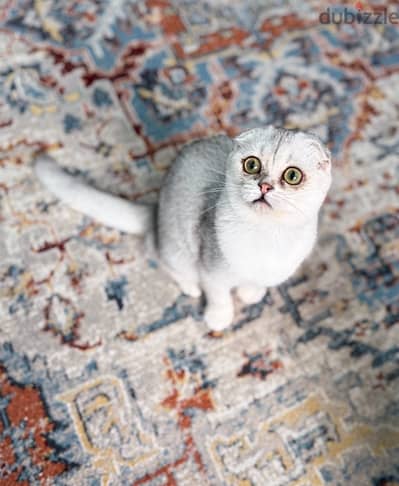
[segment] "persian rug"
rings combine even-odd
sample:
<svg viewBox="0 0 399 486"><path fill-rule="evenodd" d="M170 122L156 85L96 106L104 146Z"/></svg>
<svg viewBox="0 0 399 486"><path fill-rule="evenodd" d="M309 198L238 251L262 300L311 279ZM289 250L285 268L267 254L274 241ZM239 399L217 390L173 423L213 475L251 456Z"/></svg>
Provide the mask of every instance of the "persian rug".
<svg viewBox="0 0 399 486"><path fill-rule="evenodd" d="M329 2L161 0L0 0L0 485L290 486L393 486L399 484L399 49L399 25L387 20L376 25L360 21L362 15L385 13L381 2L340 5L340 10L360 15L354 23L328 21ZM320 218L320 237L312 255L286 284L270 289L259 304L237 308L234 325L220 337L209 334L202 320L203 303L185 296L144 251L142 240L103 226L60 203L36 181L32 168L36 154L46 150L66 169L98 187L132 200L155 201L164 173L184 142L221 132L233 135L247 128L268 124L310 130L327 142L334 157L334 182ZM397 12L398 1L390 3L388 13Z"/></svg>

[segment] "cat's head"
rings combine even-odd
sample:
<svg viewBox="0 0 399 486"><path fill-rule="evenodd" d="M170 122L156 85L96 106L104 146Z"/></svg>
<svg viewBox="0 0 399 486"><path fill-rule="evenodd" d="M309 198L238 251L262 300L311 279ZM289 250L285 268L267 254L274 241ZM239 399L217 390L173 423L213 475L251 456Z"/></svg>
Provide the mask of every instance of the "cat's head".
<svg viewBox="0 0 399 486"><path fill-rule="evenodd" d="M259 128L248 130L234 139L233 149L229 159L229 169L227 173L227 182L230 187L230 198L235 207L245 207L252 214L257 215L261 218L267 215L295 223L300 223L316 216L325 198L331 183L331 156L328 150L316 136L302 132L269 126L265 128Z"/></svg>

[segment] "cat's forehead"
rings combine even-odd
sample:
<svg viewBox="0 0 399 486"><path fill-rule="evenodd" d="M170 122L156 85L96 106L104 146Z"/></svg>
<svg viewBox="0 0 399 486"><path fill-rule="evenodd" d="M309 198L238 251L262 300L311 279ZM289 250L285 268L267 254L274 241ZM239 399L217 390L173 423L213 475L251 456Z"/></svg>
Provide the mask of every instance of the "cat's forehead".
<svg viewBox="0 0 399 486"><path fill-rule="evenodd" d="M243 133L235 139L236 143L236 149L241 157L246 157L251 155L259 157L264 162L273 160L276 165L283 164L293 161L313 164L316 161L323 157L324 148L318 138L312 135L296 131L273 127L267 127L265 128L253 129Z"/></svg>

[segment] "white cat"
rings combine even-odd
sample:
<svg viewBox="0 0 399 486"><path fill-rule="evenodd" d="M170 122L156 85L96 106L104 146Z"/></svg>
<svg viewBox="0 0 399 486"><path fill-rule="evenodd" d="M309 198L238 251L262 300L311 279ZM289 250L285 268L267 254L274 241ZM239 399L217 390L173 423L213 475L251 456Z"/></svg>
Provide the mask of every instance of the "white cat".
<svg viewBox="0 0 399 486"><path fill-rule="evenodd" d="M41 180L54 194L74 208L112 227L134 234L142 234L153 230L160 259L185 294L196 297L204 290L207 302L204 318L211 330L220 331L229 326L233 319L233 304L231 292L234 288L243 302L249 304L260 300L268 287L280 284L292 275L311 251L316 239L319 210L331 185L331 166L330 153L315 135L271 127L248 130L232 140L224 135L194 142L185 147L169 169L161 188L155 218L152 206L134 204L102 192L88 186L62 171L49 157L41 156L36 163L36 172Z"/></svg>

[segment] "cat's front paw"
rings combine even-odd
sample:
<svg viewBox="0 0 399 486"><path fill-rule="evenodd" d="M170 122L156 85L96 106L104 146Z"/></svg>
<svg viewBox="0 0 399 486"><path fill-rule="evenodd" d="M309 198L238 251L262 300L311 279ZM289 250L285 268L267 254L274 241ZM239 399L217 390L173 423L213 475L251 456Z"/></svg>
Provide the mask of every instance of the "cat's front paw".
<svg viewBox="0 0 399 486"><path fill-rule="evenodd" d="M233 320L234 314L233 307L227 306L223 306L218 307L214 306L208 306L205 311L204 319L208 327L213 331L221 331L225 329L230 326Z"/></svg>
<svg viewBox="0 0 399 486"><path fill-rule="evenodd" d="M265 294L266 290L265 288L252 286L239 286L236 292L238 297L243 303L248 305L257 303L262 299Z"/></svg>

